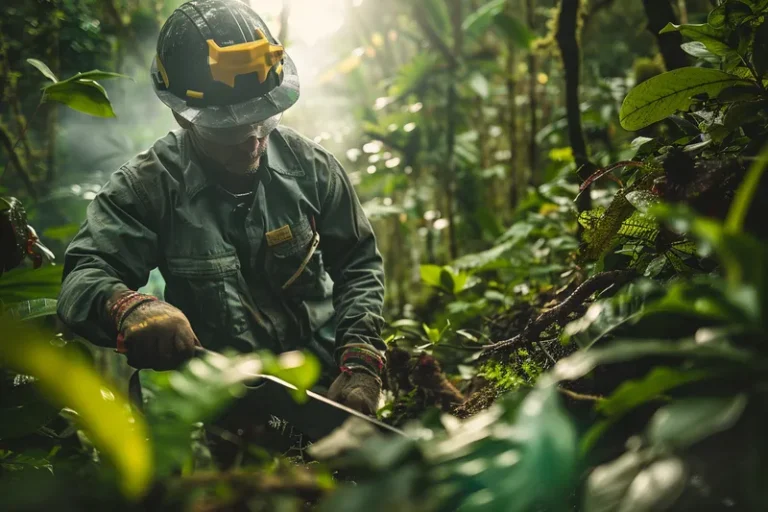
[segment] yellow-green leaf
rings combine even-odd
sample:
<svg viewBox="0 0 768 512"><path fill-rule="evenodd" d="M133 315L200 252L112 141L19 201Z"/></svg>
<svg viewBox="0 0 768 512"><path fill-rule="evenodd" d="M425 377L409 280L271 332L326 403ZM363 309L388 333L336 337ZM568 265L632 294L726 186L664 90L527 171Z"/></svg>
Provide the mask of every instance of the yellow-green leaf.
<svg viewBox="0 0 768 512"><path fill-rule="evenodd" d="M146 492L151 482L153 473L151 447L147 440L148 434L146 425L140 416L131 416L128 398L113 388L91 367L83 360L72 356L72 352L59 349L47 341L51 335L19 322L4 321L0 327L4 335L0 339L0 363L4 368L35 377L37 385L45 399L59 408L67 407L77 412L76 420L102 454L114 464L119 477L118 484L128 498L138 498Z"/></svg>

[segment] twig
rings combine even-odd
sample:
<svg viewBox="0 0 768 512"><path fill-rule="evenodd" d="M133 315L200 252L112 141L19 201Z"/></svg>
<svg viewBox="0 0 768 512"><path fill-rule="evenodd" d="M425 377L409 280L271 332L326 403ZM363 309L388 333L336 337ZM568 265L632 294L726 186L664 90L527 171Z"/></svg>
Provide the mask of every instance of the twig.
<svg viewBox="0 0 768 512"><path fill-rule="evenodd" d="M634 271L628 270L602 272L588 279L581 285L567 298L559 305L541 314L525 328L523 332L512 338L498 342L486 347L482 355L490 355L507 352L521 342L529 343L533 340L538 341L539 335L552 324L556 322L561 323L587 299L595 293L611 286L623 284L635 275Z"/></svg>
<svg viewBox="0 0 768 512"><path fill-rule="evenodd" d="M598 402L603 400L606 398L601 396L581 394L562 387L558 387L558 391L571 398L575 400L582 401Z"/></svg>

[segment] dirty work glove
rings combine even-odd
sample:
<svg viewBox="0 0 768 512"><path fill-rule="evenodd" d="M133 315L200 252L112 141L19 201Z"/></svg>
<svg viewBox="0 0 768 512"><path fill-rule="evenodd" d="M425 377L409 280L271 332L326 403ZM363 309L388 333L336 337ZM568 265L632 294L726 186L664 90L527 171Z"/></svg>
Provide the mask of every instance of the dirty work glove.
<svg viewBox="0 0 768 512"><path fill-rule="evenodd" d="M175 307L152 296L130 291L121 293L109 301L108 306L109 315L118 331L117 351L126 354L130 366L139 369L147 368L159 371L175 369L183 362L194 356L195 349L201 345L185 315Z"/></svg>
<svg viewBox="0 0 768 512"><path fill-rule="evenodd" d="M372 415L376 413L382 386L382 382L380 376L384 363L383 359L372 350L361 347L351 347L344 352L341 358L341 373L330 386L327 398L343 404L364 414Z"/></svg>

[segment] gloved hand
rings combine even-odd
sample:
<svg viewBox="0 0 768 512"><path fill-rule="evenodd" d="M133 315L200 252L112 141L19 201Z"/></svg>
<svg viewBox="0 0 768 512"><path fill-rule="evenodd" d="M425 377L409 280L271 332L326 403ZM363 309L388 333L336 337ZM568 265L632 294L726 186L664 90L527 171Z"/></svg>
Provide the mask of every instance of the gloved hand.
<svg viewBox="0 0 768 512"><path fill-rule="evenodd" d="M372 350L364 347L354 347L346 350L341 359L341 373L330 386L327 398L343 404L364 414L374 415L377 410L382 387L382 382L380 376L384 363L383 359Z"/></svg>
<svg viewBox="0 0 768 512"><path fill-rule="evenodd" d="M159 371L174 369L194 355L196 347L202 347L193 331L187 318L182 312L170 304L158 300L154 297L133 292L120 294L109 302L109 313L114 322L118 332L118 352L126 353L129 366L139 369L147 368Z"/></svg>

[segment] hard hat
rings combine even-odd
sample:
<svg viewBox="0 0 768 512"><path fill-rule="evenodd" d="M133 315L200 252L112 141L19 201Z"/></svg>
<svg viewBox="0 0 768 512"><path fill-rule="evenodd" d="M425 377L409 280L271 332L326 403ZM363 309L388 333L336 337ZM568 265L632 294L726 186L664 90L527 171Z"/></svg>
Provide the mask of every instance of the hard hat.
<svg viewBox="0 0 768 512"><path fill-rule="evenodd" d="M207 128L226 128L257 123L276 116L296 103L300 93L299 79L295 65L279 42L271 34L263 20L246 4L238 0L192 0L183 4L171 14L161 29L151 70L154 89L160 100L180 116L195 125Z"/></svg>

